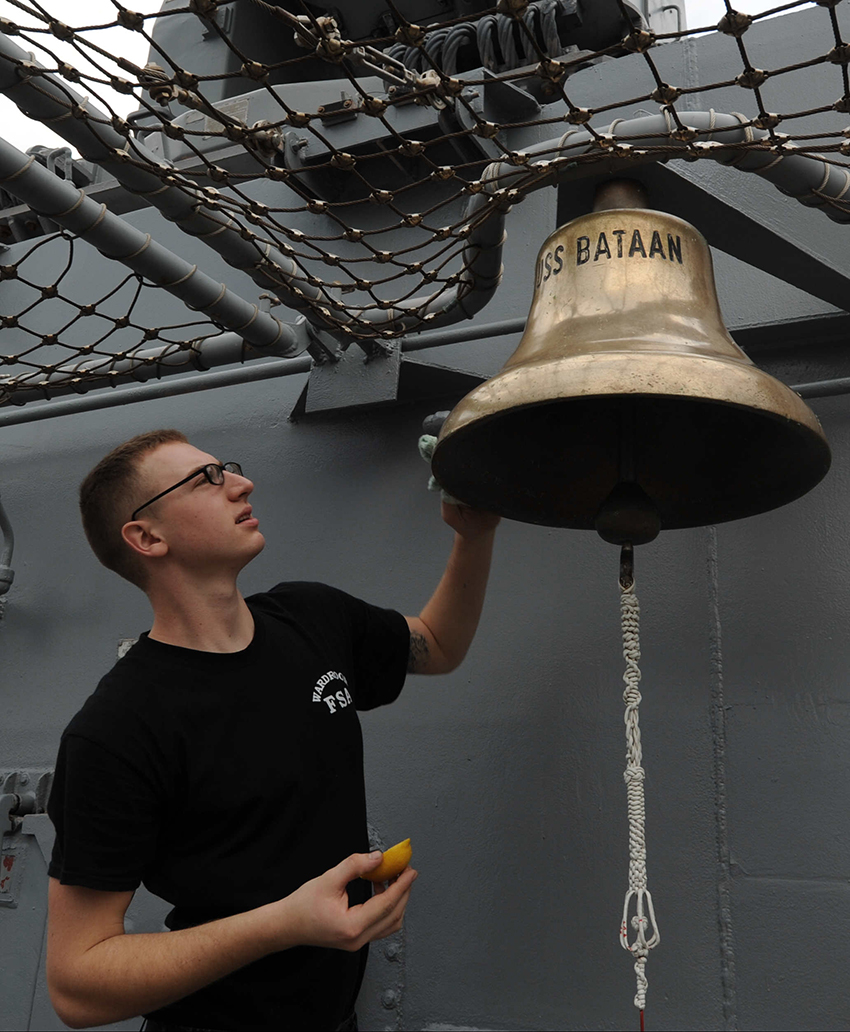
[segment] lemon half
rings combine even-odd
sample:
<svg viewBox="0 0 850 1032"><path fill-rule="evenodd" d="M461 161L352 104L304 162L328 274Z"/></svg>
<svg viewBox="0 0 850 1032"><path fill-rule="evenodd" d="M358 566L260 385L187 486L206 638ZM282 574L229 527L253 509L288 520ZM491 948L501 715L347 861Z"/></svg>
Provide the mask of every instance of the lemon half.
<svg viewBox="0 0 850 1032"><path fill-rule="evenodd" d="M382 861L376 869L363 875L364 879L377 883L390 880L402 873L409 864L412 856L411 840L408 838L384 851Z"/></svg>

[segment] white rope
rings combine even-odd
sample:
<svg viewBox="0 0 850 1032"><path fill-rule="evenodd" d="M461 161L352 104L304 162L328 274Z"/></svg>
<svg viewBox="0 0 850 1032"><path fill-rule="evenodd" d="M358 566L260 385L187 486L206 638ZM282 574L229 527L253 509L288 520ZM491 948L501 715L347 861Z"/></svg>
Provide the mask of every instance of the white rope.
<svg viewBox="0 0 850 1032"><path fill-rule="evenodd" d="M626 687L624 693L627 752L624 776L627 789L629 832L629 887L626 893L620 930L620 943L634 958L638 989L633 1003L639 1010L644 1011L648 982L644 973L649 951L660 942L651 895L647 888L644 791L644 777L638 709L642 697L639 690L640 672L639 605L632 581L627 589L621 583L621 619L626 670L623 676ZM629 924L635 930L634 940L629 943ZM633 900L636 913L628 919Z"/></svg>

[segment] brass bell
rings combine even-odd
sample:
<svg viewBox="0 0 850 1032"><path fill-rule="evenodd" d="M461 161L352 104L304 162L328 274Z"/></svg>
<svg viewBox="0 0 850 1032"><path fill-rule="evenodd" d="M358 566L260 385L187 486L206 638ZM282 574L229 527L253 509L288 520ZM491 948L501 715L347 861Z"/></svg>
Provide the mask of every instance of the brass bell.
<svg viewBox="0 0 850 1032"><path fill-rule="evenodd" d="M500 372L462 399L444 423L432 460L433 474L446 491L467 503L523 522L599 531L606 540L638 544L652 539L659 530L713 524L760 513L793 501L818 484L830 466L830 449L816 416L795 392L754 365L726 332L717 300L710 252L702 234L680 218L637 206L600 209L560 227L545 241L537 260L534 296L522 342Z"/></svg>

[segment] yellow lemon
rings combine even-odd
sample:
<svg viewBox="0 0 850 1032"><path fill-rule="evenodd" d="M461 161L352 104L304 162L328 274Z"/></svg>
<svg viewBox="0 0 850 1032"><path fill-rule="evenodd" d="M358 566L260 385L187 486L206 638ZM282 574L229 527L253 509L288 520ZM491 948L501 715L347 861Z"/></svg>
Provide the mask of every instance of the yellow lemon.
<svg viewBox="0 0 850 1032"><path fill-rule="evenodd" d="M366 880L378 883L390 880L401 874L408 865L412 856L412 850L409 838L384 851L382 861L376 869L362 876Z"/></svg>

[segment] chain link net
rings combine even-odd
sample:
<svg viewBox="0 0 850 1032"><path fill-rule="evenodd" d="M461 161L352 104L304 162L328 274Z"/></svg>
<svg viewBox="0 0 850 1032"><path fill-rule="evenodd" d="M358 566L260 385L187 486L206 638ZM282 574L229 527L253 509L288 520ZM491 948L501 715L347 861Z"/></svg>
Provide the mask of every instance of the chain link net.
<svg viewBox="0 0 850 1032"><path fill-rule="evenodd" d="M75 5L8 0L16 18L0 18L0 33L20 49L3 58L32 93L20 106L35 111L40 96L59 106L45 122L74 142L82 155L34 147L31 158L121 213L149 204L261 285L266 304L284 321L302 315L311 327L311 353L321 361L352 340L368 351L387 339L437 325L450 307L460 307L458 318L475 314L468 296L494 290L499 275L486 267L486 254L501 241L501 228L486 235L527 192L569 170L577 175L627 167L636 160L699 159L721 147L725 164L738 164L754 153L771 165L789 155L816 157L840 186L811 194L838 221L850 221L850 91L845 0L788 3L755 16L737 13L728 1L720 24L656 34L624 0L609 0L597 37L582 23L577 0L503 0L487 11L460 0L452 13L436 2L349 5L332 17L318 4L293 0L168 0L158 14L143 14L110 0L112 17L91 26L66 23ZM0 194L0 321L2 325L0 403L100 385L130 360L137 380L156 375L163 362L202 366L203 342L227 326L188 310L144 276L98 258L96 278L82 274L92 247L18 199L12 178ZM665 46L717 31L734 73L712 83L667 82ZM801 44L793 62L770 67L757 30L768 17L804 7L807 20L819 20L824 46L815 52ZM599 104L592 76L579 74L612 61L632 63L635 92ZM735 140L718 143L713 118L701 125L689 113L711 110L713 92L738 90ZM774 85L817 70L818 91L806 110L775 110ZM122 57L115 30L143 38L151 56L145 65ZM618 117L636 109L660 116L644 134L617 127ZM133 114L119 114L116 93L137 105ZM200 211L215 230L189 226Z"/></svg>

